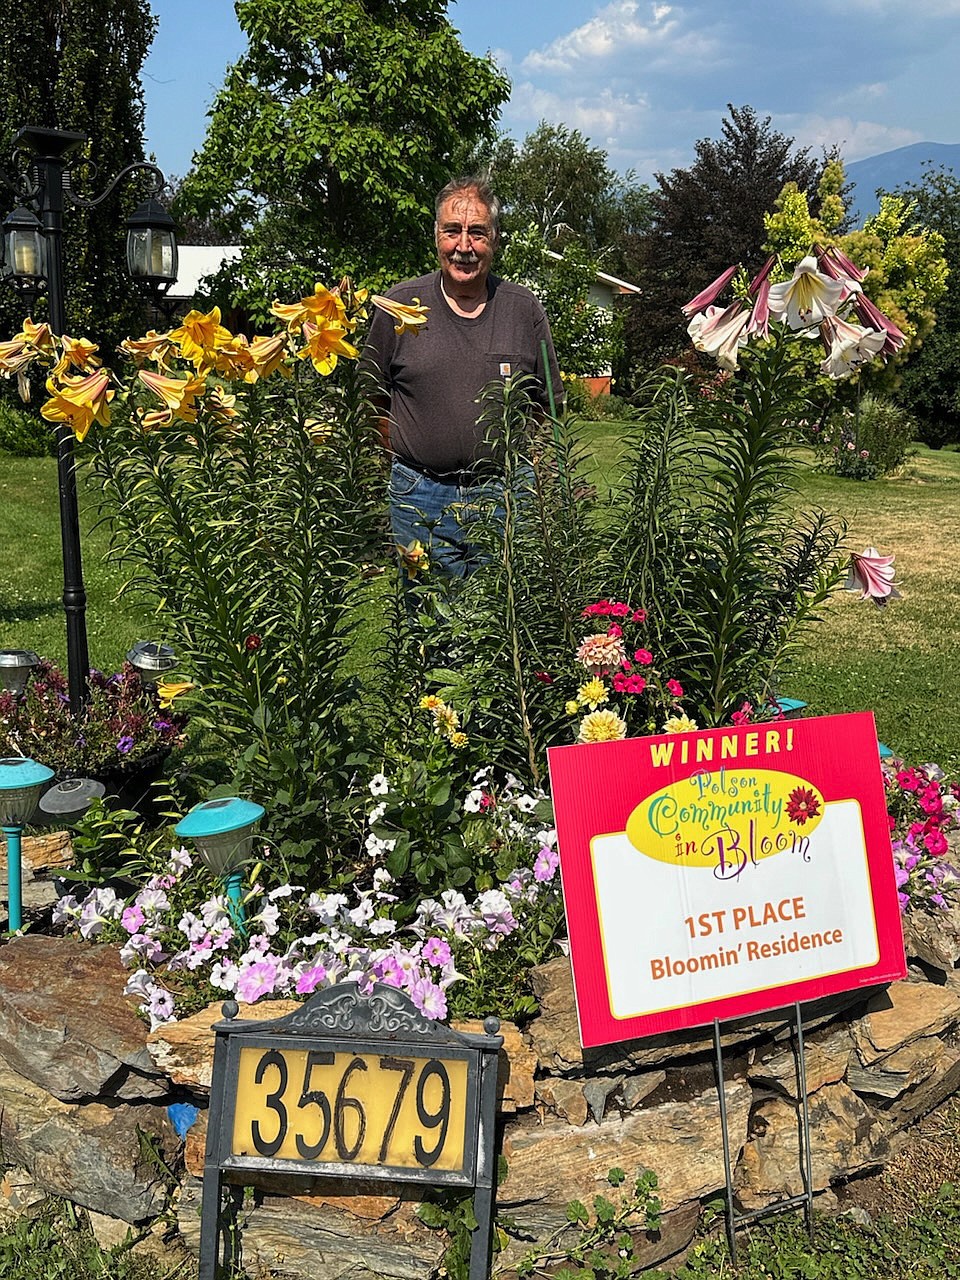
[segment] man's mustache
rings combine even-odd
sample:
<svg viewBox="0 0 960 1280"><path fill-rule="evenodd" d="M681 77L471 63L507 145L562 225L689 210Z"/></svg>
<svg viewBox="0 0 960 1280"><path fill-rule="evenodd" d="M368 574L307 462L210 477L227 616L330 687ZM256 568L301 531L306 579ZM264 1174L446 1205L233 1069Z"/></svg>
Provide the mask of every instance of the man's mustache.
<svg viewBox="0 0 960 1280"><path fill-rule="evenodd" d="M455 251L452 255L452 262L464 265L471 265L479 262L479 256L474 252L470 252L465 254Z"/></svg>

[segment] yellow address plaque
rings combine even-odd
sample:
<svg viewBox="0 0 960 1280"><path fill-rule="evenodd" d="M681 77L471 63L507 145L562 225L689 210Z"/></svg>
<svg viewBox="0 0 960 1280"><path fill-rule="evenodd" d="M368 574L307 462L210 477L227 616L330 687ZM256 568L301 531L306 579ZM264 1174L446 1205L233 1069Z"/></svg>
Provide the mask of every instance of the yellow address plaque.
<svg viewBox="0 0 960 1280"><path fill-rule="evenodd" d="M231 1146L232 1156L392 1167L402 1169L457 1172L464 1169L468 1113L468 1061L458 1057L428 1057L405 1052L410 1046L398 1046L389 1052L288 1046L248 1044L240 1049Z"/></svg>

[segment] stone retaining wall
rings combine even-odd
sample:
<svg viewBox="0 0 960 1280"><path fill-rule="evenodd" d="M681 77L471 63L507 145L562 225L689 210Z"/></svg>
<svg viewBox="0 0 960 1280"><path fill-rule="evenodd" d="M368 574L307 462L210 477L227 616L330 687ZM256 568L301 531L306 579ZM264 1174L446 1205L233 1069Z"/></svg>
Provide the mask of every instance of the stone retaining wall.
<svg viewBox="0 0 960 1280"><path fill-rule="evenodd" d="M0 1212L28 1211L42 1193L62 1196L87 1209L108 1240L163 1213L174 1215L186 1246L198 1250L200 1187L212 1054L211 1023L220 1017L219 1005L150 1034L122 991L126 975L113 948L29 934L0 947L0 1142L7 1173L0 1187ZM560 958L533 972L541 1012L522 1033L507 1024L501 1066L501 1112L508 1173L497 1202L518 1231L497 1262L505 1273L536 1243L563 1228L569 1200L589 1201L605 1188L609 1168L656 1170L665 1214L660 1234L644 1239L643 1257L650 1265L685 1248L695 1229L701 1204L723 1189L724 1175L711 1032L655 1037L593 1051L580 1049L568 960ZM908 922L909 978L888 988L857 992L804 1007L814 1184L817 1193L884 1165L905 1129L960 1086L960 916ZM364 1187L354 1191L319 1180L256 1188L244 1203L244 1263L253 1274L266 1269L303 1280L426 1279L440 1266L446 1239L420 1223L411 1190ZM725 1093L738 1199L746 1209L801 1190L797 1158L798 1092L788 1011L724 1027ZM183 1141L174 1130L167 1107L179 1101L199 1109ZM243 1006L242 1013L260 1019L290 1011L290 1001Z"/></svg>

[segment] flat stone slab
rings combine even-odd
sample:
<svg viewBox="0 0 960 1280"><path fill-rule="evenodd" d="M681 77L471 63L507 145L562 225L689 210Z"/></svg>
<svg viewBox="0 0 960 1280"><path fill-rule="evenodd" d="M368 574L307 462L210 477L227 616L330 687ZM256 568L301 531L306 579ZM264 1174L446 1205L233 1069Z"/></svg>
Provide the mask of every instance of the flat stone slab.
<svg viewBox="0 0 960 1280"><path fill-rule="evenodd" d="M147 1027L137 1014L135 1000L122 994L128 975L114 946L93 945L77 938L55 938L27 934L0 947L0 1056L13 1070L65 1102L104 1097L128 1100L160 1098L170 1090L147 1050Z"/></svg>

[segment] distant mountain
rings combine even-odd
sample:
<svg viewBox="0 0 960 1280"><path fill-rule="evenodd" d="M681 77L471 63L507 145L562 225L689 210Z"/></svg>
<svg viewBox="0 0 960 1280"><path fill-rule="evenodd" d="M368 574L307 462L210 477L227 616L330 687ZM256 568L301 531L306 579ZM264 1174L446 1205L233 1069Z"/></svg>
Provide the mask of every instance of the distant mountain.
<svg viewBox="0 0 960 1280"><path fill-rule="evenodd" d="M925 165L929 162L936 168L942 166L960 176L960 144L948 144L920 142L847 164L845 168L847 179L855 185L851 199L851 209L857 225L877 211L879 203L875 195L877 188L890 192L899 186L916 183L922 178Z"/></svg>

